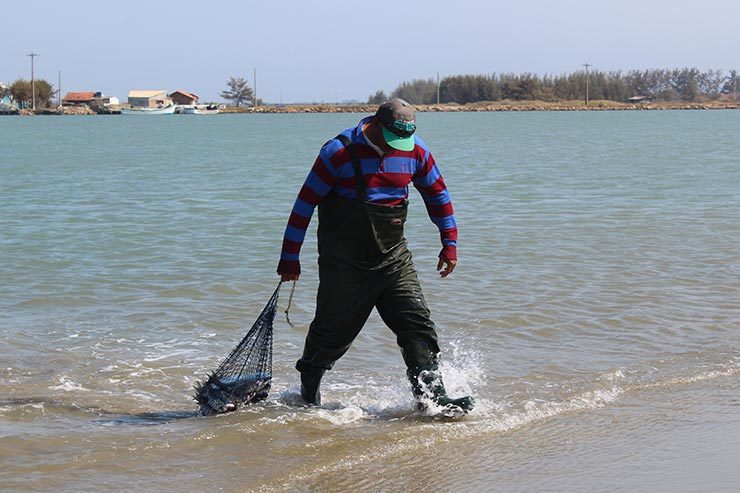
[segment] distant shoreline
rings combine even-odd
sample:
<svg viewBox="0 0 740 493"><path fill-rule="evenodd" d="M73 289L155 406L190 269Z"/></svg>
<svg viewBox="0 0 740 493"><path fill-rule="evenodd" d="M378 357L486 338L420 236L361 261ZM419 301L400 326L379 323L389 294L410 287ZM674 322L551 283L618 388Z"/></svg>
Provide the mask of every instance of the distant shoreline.
<svg viewBox="0 0 740 493"><path fill-rule="evenodd" d="M670 102L626 103L602 100L590 101L588 106L582 101L505 101L481 102L463 104L451 103L414 105L418 112L520 112L543 111L629 111L662 110L705 110L740 109L740 101L721 100L704 102ZM280 114L319 113L374 113L378 105L374 104L288 104L284 105L266 105L255 107L227 107L221 110L219 114L258 113ZM95 113L85 107L83 112L81 107L64 107L62 112L58 112L56 108L37 110L35 115L86 115ZM20 115L34 115L30 110L20 110Z"/></svg>
<svg viewBox="0 0 740 493"><path fill-rule="evenodd" d="M501 112L532 111L625 111L648 110L700 110L723 109L740 109L740 101L680 102L624 103L598 100L600 101L591 101L587 107L584 101L561 101L557 102L535 101L512 101L480 102L464 104L451 103L424 105L414 105L417 111L422 112ZM342 105L332 104L296 104L292 105L261 106L254 108L241 108L229 107L221 112L225 114L234 113L374 113L377 108L375 104Z"/></svg>

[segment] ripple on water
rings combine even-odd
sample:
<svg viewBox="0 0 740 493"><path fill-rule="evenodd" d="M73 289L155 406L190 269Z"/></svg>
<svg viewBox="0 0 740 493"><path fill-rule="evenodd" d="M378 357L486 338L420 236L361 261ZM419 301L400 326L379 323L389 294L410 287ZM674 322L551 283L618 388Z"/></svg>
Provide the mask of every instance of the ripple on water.
<svg viewBox="0 0 740 493"><path fill-rule="evenodd" d="M0 456L12 477L26 477L33 467L38 489L83 489L101 478L114 489L167 489L181 481L196 489L275 484L275 488L394 489L393 475L418 479L440 462L506 486L506 473L543 455L566 456L557 445L564 435L576 446L589 442L596 429L612 429L629 438L625 409L634 406L644 415L674 416L678 412L660 402L684 403L684 393L711 400L720 383L737 381L740 214L736 157L737 112L637 112L633 114L426 114L419 117L452 194L460 232L458 268L452 277L437 279L438 233L413 189L407 234L439 335L450 390L476 395L480 406L462 422L440 424L416 412L394 337L374 314L351 350L326 377L324 409L306 409L297 405L297 374L293 368L314 312L316 277L314 230L307 235L302 275L290 312L296 328L284 322L285 292L276 322L274 391L267 402L215 420L127 418L148 413L192 412L192 384L220 362L252 323L277 283L274 269L288 211L319 146L338 129L356 122L357 115L243 115L204 121L178 119L137 123L124 119L0 121L5 139L0 227L0 395L23 401L0 402L3 439ZM28 132L60 136L58 152L15 145L27 141ZM532 490L543 489L530 469ZM85 473L85 483L67 471ZM661 434L645 433L660 444ZM87 142L82 154L74 142Z"/></svg>

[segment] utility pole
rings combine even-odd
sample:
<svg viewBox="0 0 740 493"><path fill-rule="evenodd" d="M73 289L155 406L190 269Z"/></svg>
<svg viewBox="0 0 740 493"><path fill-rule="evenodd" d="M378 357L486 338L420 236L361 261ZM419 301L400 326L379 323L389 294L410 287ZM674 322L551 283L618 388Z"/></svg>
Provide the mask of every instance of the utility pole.
<svg viewBox="0 0 740 493"><path fill-rule="evenodd" d="M589 74L588 70L591 65L589 63L585 63L583 66L585 67L586 83L585 103L587 107L589 103Z"/></svg>
<svg viewBox="0 0 740 493"><path fill-rule="evenodd" d="M256 108L257 106L257 83L256 68L257 67L253 68L254 92L253 90L254 95L253 100L253 107Z"/></svg>
<svg viewBox="0 0 740 493"><path fill-rule="evenodd" d="M31 72L32 94L32 108L35 112L36 107L35 106L35 90L34 67L34 58L40 55L33 52L27 55L31 58Z"/></svg>
<svg viewBox="0 0 740 493"><path fill-rule="evenodd" d="M440 83L439 72L437 72L437 83L436 100L438 106L440 103Z"/></svg>
<svg viewBox="0 0 740 493"><path fill-rule="evenodd" d="M62 102L61 93L62 95L61 88L61 70L59 70L58 73L58 107L60 107L62 106Z"/></svg>

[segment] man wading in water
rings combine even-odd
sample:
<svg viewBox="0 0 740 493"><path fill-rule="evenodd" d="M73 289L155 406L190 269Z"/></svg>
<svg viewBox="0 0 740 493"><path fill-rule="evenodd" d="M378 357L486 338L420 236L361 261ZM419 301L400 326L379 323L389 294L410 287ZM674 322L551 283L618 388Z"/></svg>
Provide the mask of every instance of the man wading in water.
<svg viewBox="0 0 740 493"><path fill-rule="evenodd" d="M416 127L414 110L405 100L393 99L380 105L375 115L362 120L357 127L345 130L323 146L297 198L287 225L277 272L283 281L297 280L300 274L299 254L314 208L319 207L318 243L319 255L319 284L315 317L309 328L302 357L295 366L301 374L301 396L309 404L320 405L319 383L322 377L348 349L375 307L383 320L394 333L401 348L412 390L422 408L432 402L446 411L466 412L472 409L474 402L471 397L452 399L447 396L438 366L439 348L434 324L431 319L403 233L408 203L408 184L413 183L424 199L429 216L439 229L443 246L437 268L443 278L455 269L457 229L449 194L432 155L424 142L414 134Z"/></svg>

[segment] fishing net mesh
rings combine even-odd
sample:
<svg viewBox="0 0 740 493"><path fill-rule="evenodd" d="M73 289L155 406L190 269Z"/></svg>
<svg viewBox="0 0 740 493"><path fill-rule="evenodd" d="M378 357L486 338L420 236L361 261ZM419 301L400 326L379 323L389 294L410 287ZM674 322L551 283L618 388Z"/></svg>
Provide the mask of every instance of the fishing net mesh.
<svg viewBox="0 0 740 493"><path fill-rule="evenodd" d="M198 382L195 386L196 393L194 398L200 404L200 414L211 415L233 411L240 405L265 399L269 392L272 375L273 325L276 313L280 286L279 285L246 335L223 362L202 382Z"/></svg>

